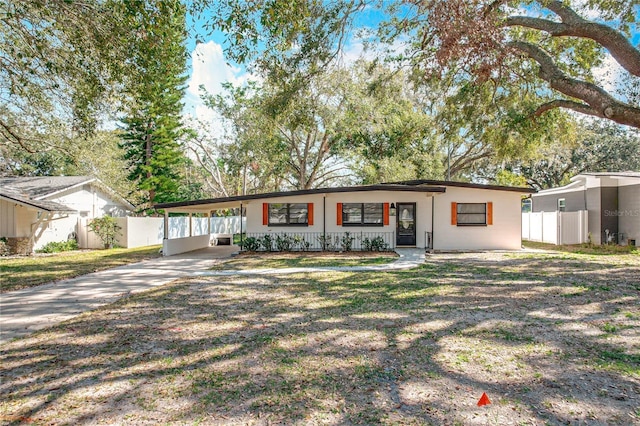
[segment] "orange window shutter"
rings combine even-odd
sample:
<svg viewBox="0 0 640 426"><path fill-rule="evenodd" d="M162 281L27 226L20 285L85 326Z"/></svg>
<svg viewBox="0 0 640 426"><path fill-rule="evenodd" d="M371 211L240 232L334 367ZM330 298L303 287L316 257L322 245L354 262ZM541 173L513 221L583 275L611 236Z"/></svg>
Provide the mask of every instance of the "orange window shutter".
<svg viewBox="0 0 640 426"><path fill-rule="evenodd" d="M268 203L263 203L263 225L268 225L268 221L269 211Z"/></svg>
<svg viewBox="0 0 640 426"><path fill-rule="evenodd" d="M308 224L309 226L313 226L314 222L314 216L313 203L309 203L307 204L308 214Z"/></svg>
<svg viewBox="0 0 640 426"><path fill-rule="evenodd" d="M493 225L493 204L492 202L488 202L487 205L487 225Z"/></svg>
<svg viewBox="0 0 640 426"><path fill-rule="evenodd" d="M337 203L337 220L336 222L338 226L341 226L342 224L342 208L343 204L341 203Z"/></svg>
<svg viewBox="0 0 640 426"><path fill-rule="evenodd" d="M383 225L389 225L389 203L384 203L383 206Z"/></svg>
<svg viewBox="0 0 640 426"><path fill-rule="evenodd" d="M451 205L451 225L457 225L457 204L456 202L452 202Z"/></svg>

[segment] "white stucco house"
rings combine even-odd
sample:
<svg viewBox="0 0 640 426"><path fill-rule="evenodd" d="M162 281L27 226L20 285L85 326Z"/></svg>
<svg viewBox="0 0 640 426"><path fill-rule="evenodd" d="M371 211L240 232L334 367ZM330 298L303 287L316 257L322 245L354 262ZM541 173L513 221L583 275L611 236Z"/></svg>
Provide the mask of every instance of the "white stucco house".
<svg viewBox="0 0 640 426"><path fill-rule="evenodd" d="M0 237L6 238L14 252L25 254L37 249L52 241L63 241L77 236L79 221L108 215L116 217L125 216L134 210L134 206L113 191L96 178L87 176L52 176L50 177L0 177Z"/></svg>
<svg viewBox="0 0 640 426"><path fill-rule="evenodd" d="M322 242L339 240L346 235L354 238L354 249L360 248L365 238L383 238L389 248L402 247L418 247L437 251L515 249L521 249L521 199L523 195L533 193L533 189L444 181L416 180L384 184L278 192L160 204L154 207L165 210L165 215L173 213L209 214L216 209L239 208L246 217L246 235L258 237L283 235L296 236L309 244L309 250L322 249ZM208 241L204 236L177 240L164 239L165 255L206 247Z"/></svg>

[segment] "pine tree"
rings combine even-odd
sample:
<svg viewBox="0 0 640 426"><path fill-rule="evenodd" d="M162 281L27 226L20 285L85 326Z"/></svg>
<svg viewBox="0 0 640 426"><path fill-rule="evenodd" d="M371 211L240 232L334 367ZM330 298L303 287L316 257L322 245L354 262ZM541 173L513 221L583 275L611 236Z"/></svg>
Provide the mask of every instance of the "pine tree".
<svg viewBox="0 0 640 426"><path fill-rule="evenodd" d="M137 26L138 37L130 46L132 74L135 78L128 86L129 103L126 116L122 120L124 127L122 146L125 150L125 158L130 164L129 179L137 182L138 188L148 194L146 202L150 205L159 202L173 201L180 182L180 171L188 160L181 149L180 140L184 133L181 115L183 106L182 99L185 90L187 50L185 44L186 34L185 7L178 0L152 0L140 1L132 0L124 3L133 25Z"/></svg>

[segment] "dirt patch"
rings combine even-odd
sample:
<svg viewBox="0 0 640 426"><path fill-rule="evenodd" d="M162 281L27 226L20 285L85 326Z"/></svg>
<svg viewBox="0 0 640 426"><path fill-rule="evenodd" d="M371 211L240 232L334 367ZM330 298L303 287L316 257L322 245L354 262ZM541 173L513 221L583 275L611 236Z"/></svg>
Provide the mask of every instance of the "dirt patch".
<svg viewBox="0 0 640 426"><path fill-rule="evenodd" d="M640 424L640 263L637 255L594 256L535 253L525 254L478 253L430 255L423 267L408 271L380 272L331 272L273 276L214 277L185 280L138 295L26 338L3 345L0 357L0 415L6 424L19 417L46 424L106 423L137 424L298 424L579 425ZM492 403L481 408L475 404L485 391Z"/></svg>

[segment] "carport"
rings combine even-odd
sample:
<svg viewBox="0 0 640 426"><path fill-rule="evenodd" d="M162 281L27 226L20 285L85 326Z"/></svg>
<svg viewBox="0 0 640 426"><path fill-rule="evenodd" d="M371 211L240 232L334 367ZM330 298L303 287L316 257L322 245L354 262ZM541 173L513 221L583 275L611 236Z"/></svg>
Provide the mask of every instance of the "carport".
<svg viewBox="0 0 640 426"><path fill-rule="evenodd" d="M193 235L193 215L199 214L208 217L212 217L213 211L223 209L242 209L242 204L241 199L246 197L230 197L226 198L203 200L196 200L184 202L164 203L156 205L155 208L164 210L164 220L163 255L170 256L201 249L209 247L213 235L208 232L202 235ZM189 214L189 231L187 237L177 238L170 238L169 228L169 215L172 213ZM243 232L242 218L240 221L240 234ZM231 244L233 235L231 235Z"/></svg>

